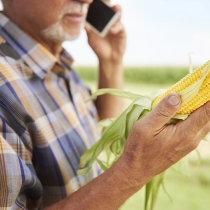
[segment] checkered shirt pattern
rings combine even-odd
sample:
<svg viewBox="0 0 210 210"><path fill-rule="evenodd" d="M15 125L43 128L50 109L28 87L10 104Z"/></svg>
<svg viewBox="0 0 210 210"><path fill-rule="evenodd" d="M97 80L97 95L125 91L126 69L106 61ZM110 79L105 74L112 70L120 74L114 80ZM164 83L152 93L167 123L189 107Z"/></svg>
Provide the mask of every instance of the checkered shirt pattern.
<svg viewBox="0 0 210 210"><path fill-rule="evenodd" d="M72 193L101 173L99 168L95 165L89 173L85 176L80 176L76 173L79 168L79 161L82 154L92 145L98 140L99 136L95 128L97 121L97 111L92 101L85 103L84 101L89 98L89 90L84 84L71 67L72 59L70 55L63 49L60 58L60 62L46 49L35 41L14 24L4 15L0 12L0 30L1 40L5 40L8 45L19 55L20 59L16 60L8 56L0 55L0 210L15 209L41 209L54 203L59 201Z"/></svg>

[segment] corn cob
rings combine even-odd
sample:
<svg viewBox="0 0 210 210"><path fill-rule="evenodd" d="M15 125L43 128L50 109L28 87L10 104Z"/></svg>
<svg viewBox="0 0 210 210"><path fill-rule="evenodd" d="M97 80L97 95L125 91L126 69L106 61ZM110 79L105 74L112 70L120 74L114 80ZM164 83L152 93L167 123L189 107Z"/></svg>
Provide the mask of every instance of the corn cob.
<svg viewBox="0 0 210 210"><path fill-rule="evenodd" d="M163 97L172 92L177 92L181 96L182 104L174 118L168 122L171 123L176 123L176 120L184 120L190 114L205 103L210 100L210 61L186 76L162 94L158 91L148 96L143 96L127 92L111 89L102 89L93 94L94 97L104 94L110 94L133 100L133 102L117 119L113 121L105 128L99 141L83 154L80 161L80 166L85 168L78 170L78 174L85 175L96 160L103 170L107 170L120 156L123 152L125 143L132 128L135 122L143 117L151 111ZM163 173L146 184L145 205L145 209L149 209L152 210L156 201L158 192L161 184L163 184L164 175ZM99 159L99 155L104 151L108 151L107 154L108 158L104 157Z"/></svg>
<svg viewBox="0 0 210 210"><path fill-rule="evenodd" d="M177 112L177 114L182 115L188 115L203 105L208 101L210 100L210 61L209 61L187 75L162 94L157 97L153 102L153 106L157 104L160 100L168 94L173 92L180 93L187 88L188 88L199 81L203 75L205 70L205 77L202 82L203 83L199 86L199 90L197 90L197 94L191 99L186 103L183 103ZM192 93L197 87L193 89L190 89Z"/></svg>

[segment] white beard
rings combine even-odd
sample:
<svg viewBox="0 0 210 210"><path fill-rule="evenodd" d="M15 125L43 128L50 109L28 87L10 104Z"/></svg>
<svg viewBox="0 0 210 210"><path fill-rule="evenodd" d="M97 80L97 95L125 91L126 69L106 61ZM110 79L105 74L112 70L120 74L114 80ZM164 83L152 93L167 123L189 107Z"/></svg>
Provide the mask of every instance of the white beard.
<svg viewBox="0 0 210 210"><path fill-rule="evenodd" d="M62 26L61 21L64 15L67 14L77 13L81 13L85 16L87 15L88 7L88 5L84 3L76 2L71 2L70 4L63 9L60 13L59 20L55 23L51 25L47 28L45 29L41 32L45 38L52 41L56 43L61 43L65 41L71 41L76 39L79 37L80 33L78 34L71 34L66 32ZM84 24L86 23L82 23L81 26L80 31L84 28Z"/></svg>
<svg viewBox="0 0 210 210"><path fill-rule="evenodd" d="M42 33L44 36L46 38L56 43L61 43L65 41L70 41L74 40L78 38L80 34L73 35L66 32L63 28L60 22L57 22L46 29L42 31ZM81 25L81 29L85 26L83 25L85 24Z"/></svg>

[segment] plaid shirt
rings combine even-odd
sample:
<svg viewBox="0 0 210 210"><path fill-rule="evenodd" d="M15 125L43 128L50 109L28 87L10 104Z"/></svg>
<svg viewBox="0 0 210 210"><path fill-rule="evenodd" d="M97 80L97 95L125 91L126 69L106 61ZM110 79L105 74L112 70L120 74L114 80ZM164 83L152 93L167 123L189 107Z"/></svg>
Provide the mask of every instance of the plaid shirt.
<svg viewBox="0 0 210 210"><path fill-rule="evenodd" d="M99 171L96 165L85 177L79 176L76 173L79 167L80 156L98 139L98 134L96 133L95 126L97 119L97 113L93 102L83 103L89 96L89 91L70 66L72 59L64 49L60 56L61 62L58 63L55 57L43 47L22 31L6 17L0 13L0 30L1 40L4 40L13 48L20 58L16 60L10 57L4 55L0 56L0 168L0 209L41 209L54 203L64 198L72 193L98 175Z"/></svg>

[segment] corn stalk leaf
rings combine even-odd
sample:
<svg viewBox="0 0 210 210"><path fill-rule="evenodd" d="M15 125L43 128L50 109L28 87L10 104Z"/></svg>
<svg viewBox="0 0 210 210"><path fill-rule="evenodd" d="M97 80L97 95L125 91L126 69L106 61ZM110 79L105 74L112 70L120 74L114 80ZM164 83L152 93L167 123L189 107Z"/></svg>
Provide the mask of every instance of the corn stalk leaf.
<svg viewBox="0 0 210 210"><path fill-rule="evenodd" d="M121 115L106 128L105 128L103 133L102 134L100 141L96 142L92 147L83 154L80 160L80 166L83 169L78 170L78 174L83 175L89 170L94 162L102 151L106 150L107 148L112 151L112 152L116 157L115 161L116 161L118 157L122 154L124 147L125 142L134 124L144 113L149 111L151 107L151 101L148 97L142 96L139 97L139 98L132 103L131 104Z"/></svg>
<svg viewBox="0 0 210 210"><path fill-rule="evenodd" d="M145 196L145 208L143 209L148 210L153 210L155 206L155 204L157 200L158 193L161 185L162 185L164 176L164 173L158 175L157 176L147 183L146 186L145 191L146 189Z"/></svg>
<svg viewBox="0 0 210 210"><path fill-rule="evenodd" d="M101 121L97 123L96 128L98 132L98 133L102 133L103 129L104 129L110 125L110 124L114 122L115 118L106 118L108 119L101 120Z"/></svg>
<svg viewBox="0 0 210 210"><path fill-rule="evenodd" d="M98 96L106 94L109 94L123 98L129 99L133 101L139 98L142 95L132 93L127 91L124 91L116 89L108 88L103 88L105 89L100 89L93 93L89 99L87 101L91 100L92 99L96 99Z"/></svg>

